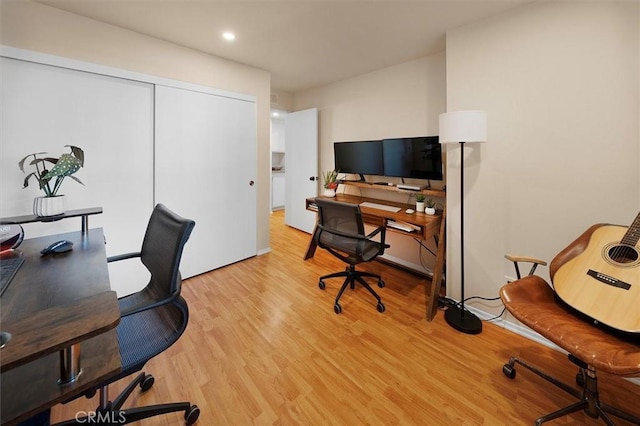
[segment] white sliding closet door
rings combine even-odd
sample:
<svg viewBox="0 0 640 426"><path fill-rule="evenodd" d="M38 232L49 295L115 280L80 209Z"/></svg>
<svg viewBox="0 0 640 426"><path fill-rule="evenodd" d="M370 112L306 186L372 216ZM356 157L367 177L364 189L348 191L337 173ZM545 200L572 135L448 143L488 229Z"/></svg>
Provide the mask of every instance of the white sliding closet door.
<svg viewBox="0 0 640 426"><path fill-rule="evenodd" d="M256 255L256 163L256 120L255 103L209 93L157 85L156 90L156 121L155 186L156 202L163 203L181 215L195 220L196 226L185 248L181 264L183 279Z"/></svg>
<svg viewBox="0 0 640 426"><path fill-rule="evenodd" d="M2 57L0 61L0 217L32 214L33 197L43 195L33 178L27 189L21 189L25 175L18 169L18 161L28 154L45 151L56 157L69 150L63 145L77 145L85 151L85 167L75 174L86 186L66 178L59 193L67 195L67 209L75 209L102 206L105 213L89 217L89 227L104 227L107 255L139 251L153 203L153 85L146 83L38 63ZM26 238L80 230L80 219L68 219L52 223L24 225ZM122 296L146 285L146 269L140 277L129 271L121 273L111 272L112 287ZM128 280L124 283L117 275Z"/></svg>

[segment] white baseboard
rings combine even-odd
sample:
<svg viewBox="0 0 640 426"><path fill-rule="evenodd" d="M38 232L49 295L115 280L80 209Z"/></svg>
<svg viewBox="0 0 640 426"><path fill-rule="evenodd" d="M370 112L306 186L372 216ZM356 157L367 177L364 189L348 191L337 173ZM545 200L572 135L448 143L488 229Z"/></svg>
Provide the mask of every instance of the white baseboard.
<svg viewBox="0 0 640 426"><path fill-rule="evenodd" d="M267 247L267 248L260 250L257 251L257 256L260 256L271 252L272 251L271 247Z"/></svg>

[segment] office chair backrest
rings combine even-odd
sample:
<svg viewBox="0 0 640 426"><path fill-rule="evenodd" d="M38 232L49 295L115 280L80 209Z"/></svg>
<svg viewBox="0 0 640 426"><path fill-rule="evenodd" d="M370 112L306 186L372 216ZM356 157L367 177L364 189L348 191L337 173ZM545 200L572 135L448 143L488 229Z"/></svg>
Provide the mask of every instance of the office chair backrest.
<svg viewBox="0 0 640 426"><path fill-rule="evenodd" d="M351 235L364 235L364 226L359 205L324 199L317 199L316 203L318 206L320 225L328 229Z"/></svg>
<svg viewBox="0 0 640 426"><path fill-rule="evenodd" d="M157 204L150 218L141 250L141 260L151 274L150 282L147 287L151 287L156 292L166 295L178 295L180 291L180 282L179 267L184 246L188 239L195 225L194 221L180 217L162 204Z"/></svg>

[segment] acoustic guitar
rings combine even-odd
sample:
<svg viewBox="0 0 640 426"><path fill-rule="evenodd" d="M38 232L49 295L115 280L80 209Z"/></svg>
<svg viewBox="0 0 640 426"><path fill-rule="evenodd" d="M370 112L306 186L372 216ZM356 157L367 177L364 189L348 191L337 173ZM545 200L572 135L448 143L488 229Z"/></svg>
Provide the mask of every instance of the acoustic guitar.
<svg viewBox="0 0 640 426"><path fill-rule="evenodd" d="M567 304L598 322L605 324L613 328L627 332L640 333L640 244L640 212L630 227L611 225L594 225L555 258L550 267L552 279L557 295Z"/></svg>

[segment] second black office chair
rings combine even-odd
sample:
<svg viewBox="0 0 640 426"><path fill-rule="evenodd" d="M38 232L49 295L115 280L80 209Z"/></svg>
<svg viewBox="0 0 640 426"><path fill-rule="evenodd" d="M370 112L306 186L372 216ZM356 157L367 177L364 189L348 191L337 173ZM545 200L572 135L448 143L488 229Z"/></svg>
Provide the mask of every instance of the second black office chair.
<svg viewBox="0 0 640 426"><path fill-rule="evenodd" d="M377 279L378 287L382 288L385 284L379 275L362 271L356 271L355 266L360 263L369 262L383 254L385 249L389 247L385 242L385 229L382 225L369 234L365 234L364 225L359 205L355 204L345 203L327 199L317 198L319 222L315 234L316 244L349 265L345 271L329 274L319 278L319 288L324 290L326 286L324 280L335 277L346 277L335 299L334 310L336 314L342 313L342 309L339 301L347 286L354 290L356 280L377 299L377 310L381 313L385 311L385 307L378 295L362 277L372 277ZM373 239L379 235L379 242Z"/></svg>
<svg viewBox="0 0 640 426"><path fill-rule="evenodd" d="M161 204L157 204L151 216L140 252L110 257L107 261L112 262L138 257L151 274L150 280L146 287L138 292L119 299L121 318L117 330L122 366L121 372L107 382L99 385L100 397L100 405L97 410L101 417L112 420L116 424L124 424L167 413L184 411L184 418L187 425L191 425L197 421L200 411L198 407L187 402L163 404L137 408L121 409L127 398L138 385L142 391L147 391L154 383L154 377L142 372L129 384L115 400L110 401L108 395L108 385L142 369L147 361L169 348L185 331L188 320L188 310L187 303L180 295L182 281L179 269L183 249L195 225L194 221L182 218ZM60 424L75 424L92 423L90 418L77 418Z"/></svg>

